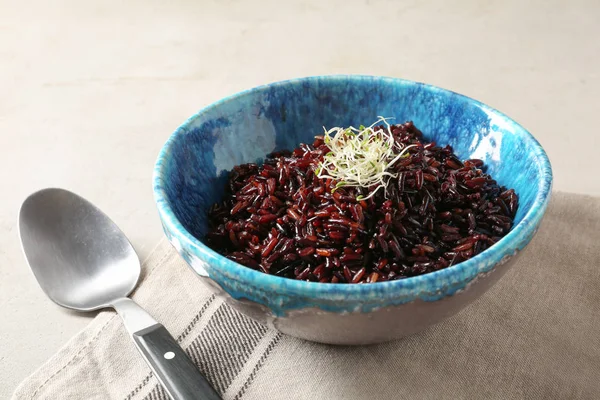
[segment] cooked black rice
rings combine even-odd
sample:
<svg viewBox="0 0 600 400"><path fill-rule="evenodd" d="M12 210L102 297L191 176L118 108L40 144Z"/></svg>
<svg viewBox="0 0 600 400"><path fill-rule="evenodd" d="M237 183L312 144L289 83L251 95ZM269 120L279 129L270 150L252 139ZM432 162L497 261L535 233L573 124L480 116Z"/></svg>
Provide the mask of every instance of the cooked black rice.
<svg viewBox="0 0 600 400"><path fill-rule="evenodd" d="M307 281L341 283L365 283L401 279L443 269L473 257L494 244L511 229L519 200L514 190L500 186L483 169L483 161L476 159L461 161L449 146L442 147L422 141L423 135L411 122L392 126L393 139L406 145L416 144L408 150L410 156L399 160L390 169L399 176L388 184L387 193L382 190L369 199L359 201L356 197L368 195L370 189L345 187L332 191L337 182L327 179L320 179L314 173L329 150L321 137L317 137L312 145L302 144L292 152L286 151L270 154L262 166L253 163L237 166L231 171L223 202L212 207L209 212L210 230L206 238L210 247L227 257L247 267L270 274Z"/></svg>

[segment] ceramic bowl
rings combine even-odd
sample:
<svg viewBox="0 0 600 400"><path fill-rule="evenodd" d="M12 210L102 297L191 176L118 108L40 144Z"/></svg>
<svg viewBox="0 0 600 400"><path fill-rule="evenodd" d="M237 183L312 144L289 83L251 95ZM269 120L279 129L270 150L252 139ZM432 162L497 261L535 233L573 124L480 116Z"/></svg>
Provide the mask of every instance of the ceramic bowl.
<svg viewBox="0 0 600 400"><path fill-rule="evenodd" d="M433 86L400 79L369 76L320 76L283 81L251 89L226 98L204 108L181 125L170 137L162 149L155 165L153 184L155 199L166 236L195 272L233 307L260 322L293 336L313 341L337 344L365 344L387 341L415 333L456 313L488 290L515 262L537 231L549 201L552 179L551 165L542 147L527 130L503 114L473 99ZM301 142L310 143L323 126L356 126L374 121L379 115L394 118L399 124L411 119L425 136L441 145L450 144L461 159L478 158L485 160L488 172L501 184L516 189L520 203L513 230L492 247L472 259L440 271L396 281L356 285L303 282L264 274L235 263L207 247L202 239L207 231L207 209L222 197L228 171L238 164L261 161L266 154L275 150L296 148Z"/></svg>

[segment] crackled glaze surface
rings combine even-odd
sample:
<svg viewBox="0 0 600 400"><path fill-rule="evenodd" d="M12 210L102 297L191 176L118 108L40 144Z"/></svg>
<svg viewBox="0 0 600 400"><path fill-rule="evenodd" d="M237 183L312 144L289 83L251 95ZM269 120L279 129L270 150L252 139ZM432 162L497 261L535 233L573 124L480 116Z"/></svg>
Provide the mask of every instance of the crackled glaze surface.
<svg viewBox="0 0 600 400"><path fill-rule="evenodd" d="M416 301L436 302L465 289L479 275L488 273L503 259L507 259L526 246L536 232L549 200L552 172L547 156L536 140L522 127L501 113L467 97L429 85L391 78L364 76L322 76L279 82L245 91L206 107L187 121L174 132L161 151L155 166L154 191L165 233L196 272L211 279L232 298L257 303L275 318L291 318L291 311L318 310L339 314L366 313L388 307L396 307ZM292 149L302 142L311 142L314 135L321 132L323 127L369 124L379 115L395 118L398 124L412 119L428 138L442 145L450 144L461 158L482 158L489 173L503 185L514 188L520 197L520 205L513 230L497 244L476 257L447 269L399 281L362 285L340 285L302 282L271 276L246 268L220 256L195 238L202 238L207 229L206 209L221 198L227 173L236 164L261 161L265 154L278 149ZM453 309L458 310L472 300L473 296L466 296ZM427 319L428 324L436 322L435 309ZM310 335L299 335L316 340Z"/></svg>

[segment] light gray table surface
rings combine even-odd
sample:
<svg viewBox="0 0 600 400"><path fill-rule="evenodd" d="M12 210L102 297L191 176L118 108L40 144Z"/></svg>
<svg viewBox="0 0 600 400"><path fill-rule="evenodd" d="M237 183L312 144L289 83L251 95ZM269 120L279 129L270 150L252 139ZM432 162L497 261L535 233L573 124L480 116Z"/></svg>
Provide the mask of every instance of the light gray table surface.
<svg viewBox="0 0 600 400"><path fill-rule="evenodd" d="M397 1L251 1L217 0L133 1L95 0L19 1L0 0L0 387L0 398L8 398L18 384L91 320L59 308L46 299L25 264L17 237L16 221L19 204L31 192L46 186L68 187L93 201L110 215L129 236L142 258L146 257L162 236L151 192L152 165L161 146L176 126L199 108L229 94L263 83L294 77L334 73L360 73L401 77L433 84L474 97L508 114L529 129L545 147L553 163L556 190L600 195L600 180L596 175L600 141L597 123L600 112L600 2L596 1Z"/></svg>

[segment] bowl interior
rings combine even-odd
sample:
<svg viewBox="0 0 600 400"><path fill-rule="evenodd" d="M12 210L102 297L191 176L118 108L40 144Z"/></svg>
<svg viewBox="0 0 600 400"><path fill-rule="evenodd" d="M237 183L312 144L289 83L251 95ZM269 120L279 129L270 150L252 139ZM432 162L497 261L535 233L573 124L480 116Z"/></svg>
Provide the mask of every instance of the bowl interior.
<svg viewBox="0 0 600 400"><path fill-rule="evenodd" d="M378 116L393 117L392 123L402 123L411 119L428 140L434 140L441 145L450 144L460 159L479 158L485 161L488 173L502 185L515 189L519 196L520 204L515 223L519 223L530 209L536 198L546 192L550 178L542 149L532 136L520 126L502 114L470 98L432 86L398 79L360 76L332 76L309 78L280 82L246 91L220 101L204 109L184 123L171 137L165 148L168 153L162 158L166 199L177 218L192 235L202 238L207 231L207 210L215 202L221 200L228 172L235 165L250 162L261 162L265 155L275 150L293 149L301 143L311 143L314 136L323 133L323 127L370 125Z"/></svg>

